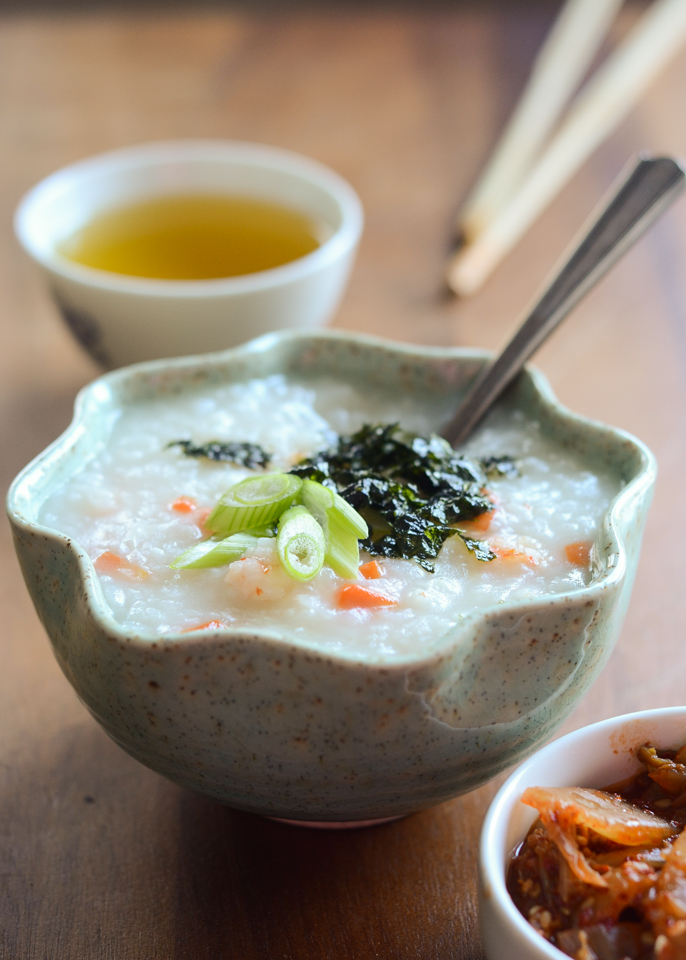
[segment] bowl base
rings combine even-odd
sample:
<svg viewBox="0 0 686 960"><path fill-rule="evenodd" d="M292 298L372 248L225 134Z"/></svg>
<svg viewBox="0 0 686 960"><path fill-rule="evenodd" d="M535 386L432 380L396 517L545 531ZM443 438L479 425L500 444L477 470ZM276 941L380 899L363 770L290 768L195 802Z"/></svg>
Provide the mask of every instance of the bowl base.
<svg viewBox="0 0 686 960"><path fill-rule="evenodd" d="M400 815L385 818L366 820L334 822L336 821L309 821L288 819L273 817L268 817L268 819L281 823L294 826L325 830L341 830L370 827L384 824L396 821L403 818L406 815Z"/></svg>

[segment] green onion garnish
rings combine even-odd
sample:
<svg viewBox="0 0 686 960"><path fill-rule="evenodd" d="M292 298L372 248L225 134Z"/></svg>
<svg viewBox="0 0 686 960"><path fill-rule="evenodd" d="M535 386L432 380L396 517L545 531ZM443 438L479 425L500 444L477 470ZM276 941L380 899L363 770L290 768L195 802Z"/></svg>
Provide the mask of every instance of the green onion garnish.
<svg viewBox="0 0 686 960"><path fill-rule="evenodd" d="M335 517L329 520L328 530L326 560L327 564L340 576L347 579L357 579L359 564L359 539L355 533L351 533L349 528L344 527Z"/></svg>
<svg viewBox="0 0 686 960"><path fill-rule="evenodd" d="M169 566L174 569L203 568L226 565L243 557L257 542L257 536L245 533L238 533L223 539L211 538L195 545L174 560Z"/></svg>
<svg viewBox="0 0 686 960"><path fill-rule="evenodd" d="M300 581L310 580L320 572L324 562L326 550L326 542L322 528L315 518L302 505L288 509L279 519L279 529L276 542L279 558L286 573L294 579Z"/></svg>
<svg viewBox="0 0 686 960"><path fill-rule="evenodd" d="M334 491L315 481L304 480L300 496L303 503L314 517L318 520L325 532L326 548L325 560L335 573L345 578L356 579L359 563L359 547L358 540L368 536L368 528L365 521L356 510Z"/></svg>
<svg viewBox="0 0 686 960"><path fill-rule="evenodd" d="M205 526L211 531L225 536L269 524L280 517L283 512L292 504L302 485L302 481L293 475L277 473L248 478L231 487L224 495L206 521Z"/></svg>

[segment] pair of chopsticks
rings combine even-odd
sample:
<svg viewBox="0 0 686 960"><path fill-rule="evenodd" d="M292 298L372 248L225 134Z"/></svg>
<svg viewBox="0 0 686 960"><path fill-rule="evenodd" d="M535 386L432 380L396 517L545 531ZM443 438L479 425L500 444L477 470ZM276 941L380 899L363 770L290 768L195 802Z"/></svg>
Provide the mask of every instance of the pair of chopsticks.
<svg viewBox="0 0 686 960"><path fill-rule="evenodd" d="M686 0L655 0L619 45L581 89L551 138L549 133L592 62L623 0L567 0L538 56L527 87L485 171L461 213L458 227L462 243L448 266L448 286L461 297L475 292L580 166L621 121L686 38Z"/></svg>

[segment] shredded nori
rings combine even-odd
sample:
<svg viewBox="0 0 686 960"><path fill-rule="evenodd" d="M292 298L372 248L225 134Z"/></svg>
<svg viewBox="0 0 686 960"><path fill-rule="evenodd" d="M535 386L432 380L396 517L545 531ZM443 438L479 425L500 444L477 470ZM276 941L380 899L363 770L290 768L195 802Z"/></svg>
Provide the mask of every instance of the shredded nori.
<svg viewBox="0 0 686 960"><path fill-rule="evenodd" d="M509 456L494 457L482 458L480 462L487 476L491 478L505 477L511 479L519 476L519 471L513 458Z"/></svg>
<svg viewBox="0 0 686 960"><path fill-rule="evenodd" d="M271 456L258 445L250 443L211 441L198 447L189 440L179 440L168 443L168 447L179 446L185 455L197 458L204 458L214 461L229 462L251 469L268 466Z"/></svg>
<svg viewBox="0 0 686 960"><path fill-rule="evenodd" d="M398 424L366 425L350 436L340 437L336 446L299 462L290 472L304 479L313 479L336 491L366 518L371 534L360 543L371 555L413 560L432 573L435 559L447 539L457 533L477 559L485 562L496 558L487 543L468 536L453 525L471 520L492 509L492 504L486 495L485 486L488 477L511 477L519 475L512 457L491 457L478 460L457 454L445 440L435 435L425 438L401 429ZM188 456L236 464L251 469L268 467L271 455L257 444L213 441L197 446L190 439L170 442L168 447L178 446Z"/></svg>
<svg viewBox="0 0 686 960"><path fill-rule="evenodd" d="M489 561L496 558L496 554L491 550L487 542L475 539L468 536L458 529L456 532L470 551L473 552L477 559L481 561Z"/></svg>
<svg viewBox="0 0 686 960"><path fill-rule="evenodd" d="M435 435L425 438L403 430L396 424L384 425L365 425L353 435L339 438L336 447L300 461L290 472L300 477L315 480L335 490L366 519L371 535L360 543L370 554L392 558L413 559L428 571L433 572L433 563L445 541L457 533L472 553L481 561L496 559L487 544L463 534L452 525L470 520L492 509L492 503L485 494L486 472L481 462L457 454L445 440ZM511 458L491 458L500 462Z"/></svg>

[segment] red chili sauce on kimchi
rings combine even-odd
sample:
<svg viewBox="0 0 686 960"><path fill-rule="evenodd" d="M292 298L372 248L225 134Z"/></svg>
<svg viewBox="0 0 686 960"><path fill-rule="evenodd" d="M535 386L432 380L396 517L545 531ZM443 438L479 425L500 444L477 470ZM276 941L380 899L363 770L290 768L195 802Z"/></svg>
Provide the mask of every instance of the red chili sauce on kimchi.
<svg viewBox="0 0 686 960"><path fill-rule="evenodd" d="M599 791L582 788L527 788L521 801L537 809L539 817L511 859L506 884L515 905L541 935L574 960L686 960L686 745L672 752L644 744L637 752L644 769L633 777Z"/></svg>

